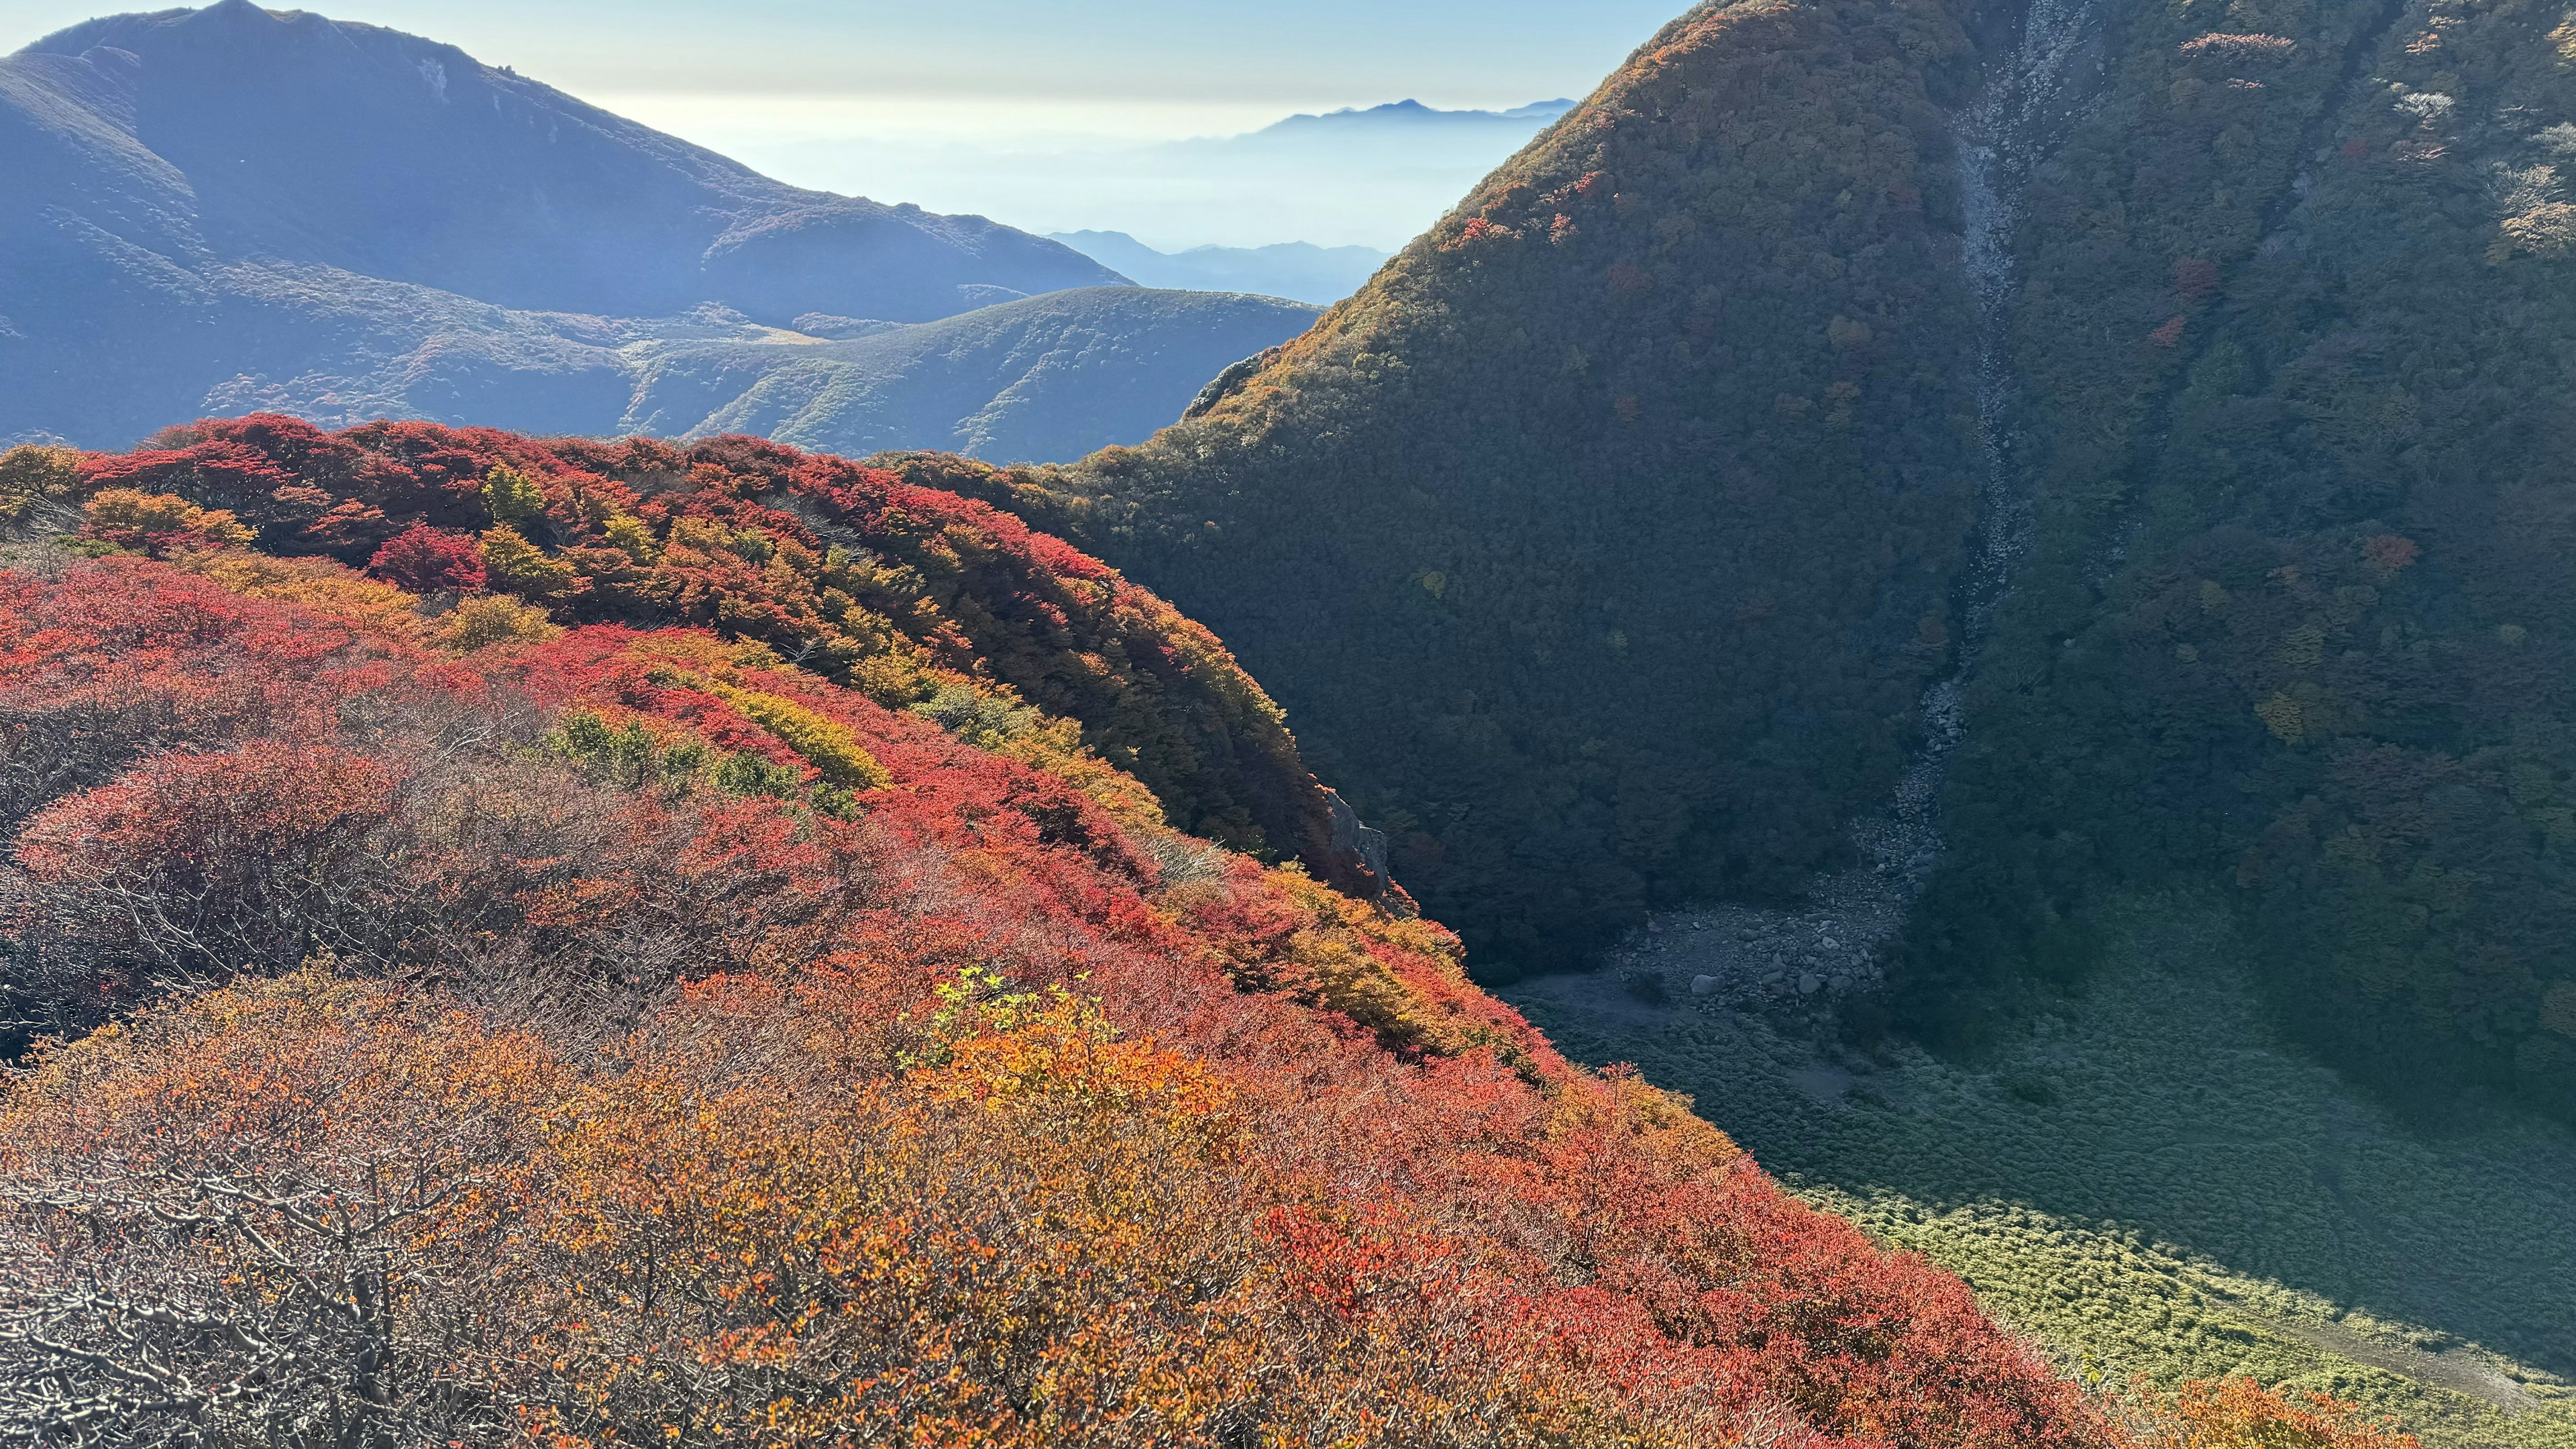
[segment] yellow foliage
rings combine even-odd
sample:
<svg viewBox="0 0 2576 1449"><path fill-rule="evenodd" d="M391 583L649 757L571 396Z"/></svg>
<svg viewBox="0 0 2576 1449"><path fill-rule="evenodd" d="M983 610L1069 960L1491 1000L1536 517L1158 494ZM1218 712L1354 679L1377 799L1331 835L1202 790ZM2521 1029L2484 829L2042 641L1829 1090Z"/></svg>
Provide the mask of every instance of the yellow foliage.
<svg viewBox="0 0 2576 1449"><path fill-rule="evenodd" d="M2323 1394L2261 1389L2251 1377L2186 1382L2171 1400L2140 1390L2148 1405L2138 1438L2140 1449L2416 1449L2420 1441L2387 1422L2365 1418L2357 1407Z"/></svg>
<svg viewBox="0 0 2576 1449"><path fill-rule="evenodd" d="M611 512L602 525L603 532L609 543L624 552L637 564L648 566L659 560L660 549L648 526L637 516L620 512Z"/></svg>
<svg viewBox="0 0 2576 1449"><path fill-rule="evenodd" d="M413 595L324 559L284 559L261 554L228 552L219 554L195 554L178 561L179 566L205 577L230 592L247 597L289 601L310 612L341 621L368 632L415 640L424 633Z"/></svg>
<svg viewBox="0 0 2576 1449"><path fill-rule="evenodd" d="M0 452L0 518L16 519L38 498L59 496L70 491L78 482L79 451L69 448L27 444Z"/></svg>
<svg viewBox="0 0 2576 1449"><path fill-rule="evenodd" d="M847 727L780 695L741 687L701 676L687 682L719 697L813 765L829 783L856 789L883 789L893 784L893 778Z"/></svg>
<svg viewBox="0 0 2576 1449"><path fill-rule="evenodd" d="M499 525L481 534L481 552L489 581L494 590L511 592L536 601L551 598L571 590L578 576L571 565L549 558L508 525Z"/></svg>
<svg viewBox="0 0 2576 1449"><path fill-rule="evenodd" d="M174 535L193 535L212 544L246 545L255 535L227 510L207 510L173 494L146 494L134 489L112 488L99 491L84 507L85 527L95 536L130 546L140 546L152 539Z"/></svg>
<svg viewBox="0 0 2576 1449"><path fill-rule="evenodd" d="M560 636L564 630L551 622L544 611L505 593L467 597L440 621L436 642L443 648L460 654L507 643L541 643Z"/></svg>
<svg viewBox="0 0 2576 1449"><path fill-rule="evenodd" d="M488 512L498 525L512 526L540 516L544 512L545 502L542 490L534 480L507 465L496 465L487 476L482 491Z"/></svg>

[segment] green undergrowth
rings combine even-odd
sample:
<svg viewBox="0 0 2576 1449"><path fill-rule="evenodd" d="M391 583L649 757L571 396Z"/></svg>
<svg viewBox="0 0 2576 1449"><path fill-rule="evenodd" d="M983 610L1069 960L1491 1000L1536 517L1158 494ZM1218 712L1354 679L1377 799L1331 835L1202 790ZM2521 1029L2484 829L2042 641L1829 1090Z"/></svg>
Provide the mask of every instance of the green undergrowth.
<svg viewBox="0 0 2576 1449"><path fill-rule="evenodd" d="M2463 1109L2437 1132L2412 1129L2279 1040L2245 982L2245 963L2224 915L2204 903L2131 903L2115 915L2114 948L2085 994L2013 1031L1975 1062L1940 1061L1909 1046L1870 1059L1829 1056L1743 1019L1688 1009L1643 1010L1601 978L1550 978L1509 994L1569 1054L1588 1061L1632 1060L1655 1083L1694 1095L1701 1110L1803 1195L1962 1275L1994 1313L2086 1373L2114 1383L2140 1373L2162 1382L2240 1373L2334 1393L2399 1417L2431 1446L2576 1446L2576 1133L2501 1110Z"/></svg>

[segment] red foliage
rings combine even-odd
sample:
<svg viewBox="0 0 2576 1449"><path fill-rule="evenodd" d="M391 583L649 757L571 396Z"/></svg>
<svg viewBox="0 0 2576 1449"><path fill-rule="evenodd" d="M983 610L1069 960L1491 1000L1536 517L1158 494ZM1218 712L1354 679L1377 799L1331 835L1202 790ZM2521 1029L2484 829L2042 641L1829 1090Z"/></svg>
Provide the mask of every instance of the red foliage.
<svg viewBox="0 0 2576 1449"><path fill-rule="evenodd" d="M268 553L329 555L414 590L516 589L563 621L696 626L765 643L816 672L897 703L930 698L950 679L1005 686L1042 711L1081 724L1082 743L1145 782L1177 826L1242 848L1295 854L1321 877L1362 892L1380 884L1331 840L1330 812L1272 704L1209 632L1087 554L989 505L842 459L735 436L681 446L650 440L537 440L489 430L384 422L333 434L274 414L174 428L144 452L88 459L82 486L168 493L237 515ZM516 581L466 537L505 523L545 556L539 569ZM517 481L499 513L487 485L499 468Z"/></svg>
<svg viewBox="0 0 2576 1449"><path fill-rule="evenodd" d="M368 571L411 592L470 591L483 587L486 571L475 539L468 535L435 529L417 521L377 550L368 563Z"/></svg>
<svg viewBox="0 0 2576 1449"><path fill-rule="evenodd" d="M48 581L0 578L0 723L42 756L90 733L44 729L49 709L133 712L95 761L22 783L20 949L83 973L147 970L186 951L189 970L276 970L323 946L345 963L513 1002L554 1002L565 1020L628 1019L676 977L703 983L631 1052L700 1053L731 1070L856 1082L915 1051L965 967L1096 998L1117 1033L1218 1083L1243 1134L1230 1229L1285 1285L1266 1328L1282 1342L1445 1343L1693 1443L1761 1430L1781 1444L2080 1445L2109 1439L2078 1393L1984 1319L1961 1284L1788 1197L1717 1132L1632 1075L1592 1075L1566 1064L1511 1010L1468 984L1446 931L1386 918L1300 878L1115 818L1061 780L963 743L923 719L697 632L596 625L459 664L281 602L241 599L163 565L113 558ZM823 738L876 759L893 782L833 805L806 764ZM761 759L808 792L738 798L711 783L734 753ZM832 482L852 510L928 507L856 469ZM183 925L182 935L117 934L118 916ZM118 910L83 915L82 891Z"/></svg>
<svg viewBox="0 0 2576 1449"><path fill-rule="evenodd" d="M2363 546L2364 559L2373 572L2384 578L2391 577L2409 567L2420 555L2420 546L2410 538L2394 534L2382 534L2366 540Z"/></svg>

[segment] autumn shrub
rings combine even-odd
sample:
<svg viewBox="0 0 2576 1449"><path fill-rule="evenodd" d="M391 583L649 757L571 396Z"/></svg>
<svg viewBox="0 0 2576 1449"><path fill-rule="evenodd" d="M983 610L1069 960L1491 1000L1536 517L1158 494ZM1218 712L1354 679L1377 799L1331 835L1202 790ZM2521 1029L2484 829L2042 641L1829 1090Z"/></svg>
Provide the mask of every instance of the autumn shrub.
<svg viewBox="0 0 2576 1449"><path fill-rule="evenodd" d="M462 534L447 533L416 523L382 545L368 561L369 571L412 593L478 590L488 578L485 564L474 540Z"/></svg>
<svg viewBox="0 0 2576 1449"><path fill-rule="evenodd" d="M543 1045L423 1000L309 973L205 996L54 1053L7 1085L0 1109L0 1431L18 1441L431 1443L502 1441L515 1430L508 1389L523 1374L526 1176L563 1068Z"/></svg>
<svg viewBox="0 0 2576 1449"><path fill-rule="evenodd" d="M352 944L344 934L352 906L375 889L371 832L392 810L399 777L382 763L331 745L260 739L226 751L175 750L155 755L106 785L67 798L27 820L14 842L20 931L44 939L47 950L79 953L99 972L126 971L178 981L290 968L314 953Z"/></svg>
<svg viewBox="0 0 2576 1449"><path fill-rule="evenodd" d="M2136 1394L2143 1404L2137 1433L2141 1449L2418 1449L2419 1439L2326 1394L2266 1390L2249 1377L2190 1381L2169 1397L2142 1387Z"/></svg>
<svg viewBox="0 0 2576 1449"><path fill-rule="evenodd" d="M1452 935L1198 842L737 639L600 625L456 655L416 618L367 630L369 584L116 558L6 585L0 719L24 720L85 688L162 705L82 772L29 771L10 939L12 1007L42 986L61 1044L5 1087L13 1195L0 1194L10 1313L47 1334L0 1337L0 1434L78 1420L145 1435L172 1413L277 1434L357 1392L387 1436L647 1438L862 1441L899 1431L994 1443L2108 1443L2112 1432L2076 1391L1980 1316L1963 1286L1792 1200L1684 1104L1628 1073L1583 1073L1467 979ZM808 755L824 739L865 753L887 783L851 792ZM127 1395L126 1355L198 1398ZM205 1225L129 1253L117 1245L176 1214ZM99 980L118 956L172 970ZM146 1276L88 1274L93 1250ZM292 1260L240 1273L265 1241ZM272 1349L185 1324L231 1322Z"/></svg>
<svg viewBox="0 0 2576 1449"><path fill-rule="evenodd" d="M146 494L133 489L109 488L90 494L83 511L82 537L112 546L158 555L187 548L208 548L245 543L252 535L229 511L203 509L173 494Z"/></svg>
<svg viewBox="0 0 2576 1449"><path fill-rule="evenodd" d="M264 415L173 430L136 453L87 457L69 494L130 512L145 494L222 512L271 554L327 556L422 590L490 588L564 624L688 625L749 641L893 708L924 702L983 746L1140 801L1150 797L1173 826L1272 858L1301 858L1318 877L1369 894L1384 885L1331 845L1330 814L1277 709L1208 631L1090 557L990 506L888 472L748 438L713 439L682 447L645 440L544 442L491 431L388 422L330 435L288 418ZM172 533L111 520L92 529L98 543L165 553L234 537ZM501 619L483 599L466 599L453 626L480 642Z"/></svg>
<svg viewBox="0 0 2576 1449"><path fill-rule="evenodd" d="M80 454L76 449L24 443L0 452L0 521L19 523L47 505L68 497L78 487Z"/></svg>

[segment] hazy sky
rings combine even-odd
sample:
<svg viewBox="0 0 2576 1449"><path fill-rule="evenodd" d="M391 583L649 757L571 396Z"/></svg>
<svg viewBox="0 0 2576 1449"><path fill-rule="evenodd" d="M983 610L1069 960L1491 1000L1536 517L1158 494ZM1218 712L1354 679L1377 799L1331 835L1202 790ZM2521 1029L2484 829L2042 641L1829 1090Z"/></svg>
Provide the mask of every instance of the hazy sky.
<svg viewBox="0 0 2576 1449"><path fill-rule="evenodd" d="M1506 107L1555 96L1581 96L1688 0L1045 0L326 0L323 13L421 33L803 183L844 189L880 177L868 193L944 209L975 209L1036 230L1104 224L1116 209L1081 216L1015 187L1035 155L1249 130L1288 114L1412 98L1446 108ZM1165 242L1290 240L1400 242L1456 194L1426 204L1311 237L1233 233L1167 209L1121 229L1162 232ZM101 0L0 0L0 51L103 11ZM919 194L926 180L950 195Z"/></svg>

